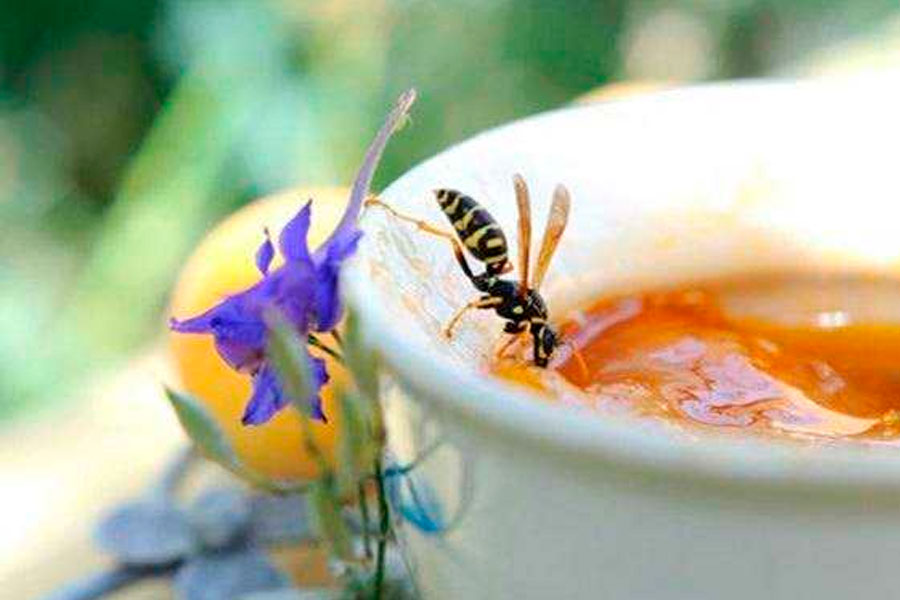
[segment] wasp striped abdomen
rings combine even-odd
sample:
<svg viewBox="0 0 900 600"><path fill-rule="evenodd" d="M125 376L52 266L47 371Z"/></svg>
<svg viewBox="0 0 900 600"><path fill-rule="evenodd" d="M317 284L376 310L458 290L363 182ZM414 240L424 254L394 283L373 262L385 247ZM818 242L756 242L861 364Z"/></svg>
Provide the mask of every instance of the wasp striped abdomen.
<svg viewBox="0 0 900 600"><path fill-rule="evenodd" d="M439 189L434 192L442 210L454 228L455 232L466 248L474 257L485 264L487 272L491 274L502 274L508 267L508 244L501 228L487 210L470 197L455 190Z"/></svg>

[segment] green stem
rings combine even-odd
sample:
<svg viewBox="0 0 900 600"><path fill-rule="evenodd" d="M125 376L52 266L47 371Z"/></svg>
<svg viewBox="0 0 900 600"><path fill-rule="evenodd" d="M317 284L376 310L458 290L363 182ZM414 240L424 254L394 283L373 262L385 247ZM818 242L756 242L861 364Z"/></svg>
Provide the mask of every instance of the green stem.
<svg viewBox="0 0 900 600"><path fill-rule="evenodd" d="M331 356L337 360L342 363L344 362L342 355L336 351L325 344L314 335L309 333L308 338L308 343L313 346L321 350L327 354Z"/></svg>
<svg viewBox="0 0 900 600"><path fill-rule="evenodd" d="M358 490L361 514L363 525L363 540L365 556L369 560L373 558L371 547L370 524L370 519L368 503L366 497L365 482L359 482L358 486Z"/></svg>
<svg viewBox="0 0 900 600"><path fill-rule="evenodd" d="M301 428L301 436L303 445L307 452L315 461L319 469L319 476L324 477L330 474L330 469L328 463L325 458L320 449L314 441L313 432L310 426L310 418L304 414L300 414L299 417Z"/></svg>
<svg viewBox="0 0 900 600"><path fill-rule="evenodd" d="M388 537L390 526L390 516L386 493L381 461L380 457L375 459L374 468L376 478L378 502L380 520L379 531L379 536L376 559L376 567L374 583L375 599L380 600L382 593L384 579L385 563L385 557Z"/></svg>

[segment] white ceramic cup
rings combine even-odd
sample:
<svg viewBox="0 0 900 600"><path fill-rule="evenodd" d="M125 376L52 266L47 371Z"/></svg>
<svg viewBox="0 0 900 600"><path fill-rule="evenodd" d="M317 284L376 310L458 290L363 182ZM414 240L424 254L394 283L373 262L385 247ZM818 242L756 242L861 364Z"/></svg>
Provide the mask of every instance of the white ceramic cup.
<svg viewBox="0 0 900 600"><path fill-rule="evenodd" d="M650 424L558 406L484 374L483 365L501 334L501 321L485 310L467 316L451 343L441 338L440 328L455 308L478 296L455 266L449 245L373 208L362 218L365 239L345 279L347 294L397 388L388 399L390 443L401 466L424 454L409 473L393 479L408 526L403 529L422 594L428 599L529 598L767 599L897 597L900 591L900 452L890 448L800 447L743 438L677 435ZM485 132L417 166L389 187L381 197L396 208L449 229L429 190L452 186L480 199L514 239L516 217L510 177L522 172L532 191L535 238L539 238L553 186L561 181L572 191L572 218L543 290L556 318L588 298L693 279L761 272L900 274L900 90L888 80L847 83L752 83L706 86L551 112ZM414 124L400 135L416 135Z"/></svg>

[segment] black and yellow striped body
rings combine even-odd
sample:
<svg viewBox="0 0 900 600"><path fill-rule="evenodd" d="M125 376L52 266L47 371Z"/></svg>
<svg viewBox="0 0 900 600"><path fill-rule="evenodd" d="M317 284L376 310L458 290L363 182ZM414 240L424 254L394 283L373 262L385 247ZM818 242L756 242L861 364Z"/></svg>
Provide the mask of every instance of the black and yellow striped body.
<svg viewBox="0 0 900 600"><path fill-rule="evenodd" d="M455 190L439 189L434 192L442 210L452 225L456 234L473 257L485 264L486 272L492 274L499 274L508 270L508 244L501 228L487 210L470 197Z"/></svg>
<svg viewBox="0 0 900 600"><path fill-rule="evenodd" d="M485 265L485 273L474 275L461 257L461 266L476 288L485 294L482 298L486 308L492 308L506 323L504 329L507 333L518 333L528 329L533 339L534 361L537 366L546 367L549 359L559 342L557 334L549 325L546 305L537 291L528 289L523 295L519 282L498 277L509 269L508 244L501 228L487 210L470 197L455 190L441 189L435 191L438 203L452 225L455 233L470 254Z"/></svg>

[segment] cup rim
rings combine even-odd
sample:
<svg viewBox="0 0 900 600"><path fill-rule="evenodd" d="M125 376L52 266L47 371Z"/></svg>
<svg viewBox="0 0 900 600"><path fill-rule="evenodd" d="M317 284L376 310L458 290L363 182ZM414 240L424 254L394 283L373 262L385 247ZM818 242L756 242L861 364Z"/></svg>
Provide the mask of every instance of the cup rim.
<svg viewBox="0 0 900 600"><path fill-rule="evenodd" d="M647 427L645 419L620 417L607 419L589 410L551 404L525 388L443 362L440 353L411 336L406 337L385 308L373 300L373 286L363 266L366 259L364 246L348 264L342 280L348 303L358 314L367 338L380 355L387 371L409 390L416 401L428 404L431 408L463 418L474 427L594 461L666 475L740 484L825 488L847 491L864 489L900 492L900 456L896 448L883 449L851 444L812 447L733 434L701 433L702 440ZM501 131L534 124L562 112L603 110L626 103L636 103L670 94L704 97L724 91L738 96L796 89L807 89L822 84L816 81L748 80L665 89L632 98L620 98L601 103L557 108L491 128L451 146L411 168L385 189L382 196L389 197L393 188L405 178L440 161L459 146ZM367 221L364 215L359 226L367 233Z"/></svg>

